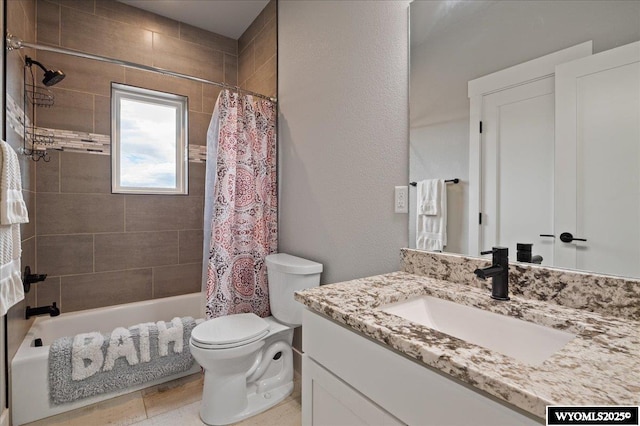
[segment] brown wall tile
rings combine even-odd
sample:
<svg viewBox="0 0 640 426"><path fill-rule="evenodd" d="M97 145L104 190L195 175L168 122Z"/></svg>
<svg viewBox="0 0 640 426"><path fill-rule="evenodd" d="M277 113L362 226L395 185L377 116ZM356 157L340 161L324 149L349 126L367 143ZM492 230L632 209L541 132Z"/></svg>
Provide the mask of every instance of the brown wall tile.
<svg viewBox="0 0 640 426"><path fill-rule="evenodd" d="M233 55L225 54L224 57L224 82L231 85L238 85L238 57Z"/></svg>
<svg viewBox="0 0 640 426"><path fill-rule="evenodd" d="M202 46L165 36L154 32L153 37L153 65L157 67L169 69L189 75L215 81L221 81L223 77L223 53Z"/></svg>
<svg viewBox="0 0 640 426"><path fill-rule="evenodd" d="M38 53L38 60L44 64L47 68L64 71L66 75L65 79L56 85L56 89L65 89L78 91L106 96L110 96L111 86L112 81L120 82L124 80L124 67L113 64L89 60L51 52L42 51ZM53 108L59 107L57 99Z"/></svg>
<svg viewBox="0 0 640 426"><path fill-rule="evenodd" d="M189 196L197 196L204 197L205 193L205 183L206 165L205 163L189 162Z"/></svg>
<svg viewBox="0 0 640 426"><path fill-rule="evenodd" d="M255 92L270 96L276 96L277 86L276 62L277 42L277 20L276 1L271 0L241 37L239 41L238 80L240 87Z"/></svg>
<svg viewBox="0 0 640 426"><path fill-rule="evenodd" d="M31 191L35 190L36 180L36 168L34 163L31 158L23 155L19 155L20 166L22 178L22 186L23 190L27 190Z"/></svg>
<svg viewBox="0 0 640 426"><path fill-rule="evenodd" d="M276 21L275 17L267 22L254 41L255 45L255 57L256 69L260 65L265 63L276 54L277 48L277 34Z"/></svg>
<svg viewBox="0 0 640 426"><path fill-rule="evenodd" d="M197 292L201 291L201 263L191 264L159 267L153 268L153 298L158 298L167 297Z"/></svg>
<svg viewBox="0 0 640 426"><path fill-rule="evenodd" d="M62 6L76 9L93 14L95 11L95 0L49 0ZM100 0L98 1L104 1Z"/></svg>
<svg viewBox="0 0 640 426"><path fill-rule="evenodd" d="M79 92L55 88L50 88L55 97L55 105L50 108L39 108L37 115L37 124L39 127L74 130L84 132L93 132L93 95Z"/></svg>
<svg viewBox="0 0 640 426"><path fill-rule="evenodd" d="M23 239L21 246L22 248L21 267L24 272L24 266L30 266L31 270L35 273L37 273L36 256L36 238L34 237Z"/></svg>
<svg viewBox="0 0 640 426"><path fill-rule="evenodd" d="M252 23L245 31L241 36L238 41L238 53L241 54L251 43L263 27L265 23L265 15L261 12L255 19Z"/></svg>
<svg viewBox="0 0 640 426"><path fill-rule="evenodd" d="M263 14L265 18L265 22L266 22L270 19L275 18L277 18L277 0L270 0L262 11L261 14Z"/></svg>
<svg viewBox="0 0 640 426"><path fill-rule="evenodd" d="M201 229L203 225L203 198L196 196L139 195L132 195L127 197L125 215L127 232L134 231L153 231L168 230Z"/></svg>
<svg viewBox="0 0 640 426"><path fill-rule="evenodd" d="M51 2L42 0L38 0L37 5L37 41L49 44L56 45L60 45L60 6Z"/></svg>
<svg viewBox="0 0 640 426"><path fill-rule="evenodd" d="M61 294L64 312L69 312L100 307L151 299L152 291L151 269L139 269L133 270L61 277Z"/></svg>
<svg viewBox="0 0 640 426"><path fill-rule="evenodd" d="M219 94L223 88L217 86L211 85L203 85L203 112L210 114L212 114Z"/></svg>
<svg viewBox="0 0 640 426"><path fill-rule="evenodd" d="M23 240L35 236L35 201L36 193L31 191L27 191L23 190L23 198L25 202L27 209L29 218L29 222L25 224L21 224L21 237Z"/></svg>
<svg viewBox="0 0 640 426"><path fill-rule="evenodd" d="M38 193L37 198L36 221L36 231L38 235L84 233L109 232L119 232L124 231L124 199L122 195L82 194L70 194Z"/></svg>
<svg viewBox="0 0 640 426"><path fill-rule="evenodd" d="M176 94L189 97L189 111L202 111L202 84L184 79L175 77L167 76L156 73L133 69L125 69L125 83L134 86Z"/></svg>
<svg viewBox="0 0 640 426"><path fill-rule="evenodd" d="M147 65L152 65L152 32L133 25L126 24L67 8L61 8L61 45L73 49L130 61Z"/></svg>
<svg viewBox="0 0 640 426"><path fill-rule="evenodd" d="M36 4L36 0L19 0L24 10L27 21L27 27L31 29L35 36Z"/></svg>
<svg viewBox="0 0 640 426"><path fill-rule="evenodd" d="M243 87L248 90L270 96L276 96L277 87L276 64L276 57L274 57L257 70L255 74L250 77L245 83Z"/></svg>
<svg viewBox="0 0 640 426"><path fill-rule="evenodd" d="M23 108L23 104L24 82L23 78L24 58L20 51L14 51L16 52L11 52L6 55L7 79L6 91L20 107Z"/></svg>
<svg viewBox="0 0 640 426"><path fill-rule="evenodd" d="M255 70L255 64L254 43L252 43L240 53L238 61L238 80L241 85L241 87L246 88L242 86L245 81L254 74Z"/></svg>
<svg viewBox="0 0 640 426"><path fill-rule="evenodd" d="M203 230L187 230L179 232L179 261L181 264L192 263L201 263L203 258Z"/></svg>
<svg viewBox="0 0 640 426"><path fill-rule="evenodd" d="M169 231L167 232L134 232L111 234L101 234L95 235L95 268L96 272L109 271L156 266L178 264L178 231Z"/></svg>
<svg viewBox="0 0 640 426"><path fill-rule="evenodd" d="M51 276L55 276L86 273L93 272L93 235L57 235L55 236L38 236L37 241L37 269L38 273L45 273Z"/></svg>
<svg viewBox="0 0 640 426"><path fill-rule="evenodd" d="M180 39L205 46L212 49L228 53L233 55L237 55L238 42L234 39L217 34L184 23L180 23Z"/></svg>
<svg viewBox="0 0 640 426"><path fill-rule="evenodd" d="M7 23L8 27L7 30L13 35L27 41L32 41L33 34L28 27L28 23L24 9L19 1L6 1L7 11Z"/></svg>
<svg viewBox="0 0 640 426"><path fill-rule="evenodd" d="M111 133L111 101L110 97L107 97L95 95L94 98L94 133L110 135Z"/></svg>
<svg viewBox="0 0 640 426"><path fill-rule="evenodd" d="M36 193L53 192L60 192L60 151L50 150L49 149L48 154L50 158L49 162L40 161L35 164L37 178L36 179Z"/></svg>
<svg viewBox="0 0 640 426"><path fill-rule="evenodd" d="M103 16L110 19L134 25L140 28L167 35L174 37L179 37L179 22L141 9L124 4L114 0L100 0L96 2L96 15Z"/></svg>
<svg viewBox="0 0 640 426"><path fill-rule="evenodd" d="M33 285L36 295L36 306L42 306L51 305L54 301L60 310L64 312L60 296L60 277L46 277L48 278L44 281Z"/></svg>
<svg viewBox="0 0 640 426"><path fill-rule="evenodd" d="M189 115L189 144L194 145L207 145L207 133L208 129L211 119L211 114L191 112Z"/></svg>
<svg viewBox="0 0 640 426"><path fill-rule="evenodd" d="M60 182L61 192L66 193L111 193L111 156L103 155L80 153L64 152L60 154L61 159L60 172Z"/></svg>

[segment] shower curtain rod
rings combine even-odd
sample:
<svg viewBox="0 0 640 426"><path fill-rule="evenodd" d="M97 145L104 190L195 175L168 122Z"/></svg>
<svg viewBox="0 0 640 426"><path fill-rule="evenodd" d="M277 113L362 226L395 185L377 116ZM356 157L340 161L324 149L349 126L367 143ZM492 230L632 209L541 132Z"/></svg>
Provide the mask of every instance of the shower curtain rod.
<svg viewBox="0 0 640 426"><path fill-rule="evenodd" d="M6 42L8 51L20 49L25 47L73 56L120 65L131 68L154 72L175 77L181 78L212 85L231 90L270 100L277 103L277 98L271 97L234 86L189 75L160 68L108 57L99 55L90 54L74 50L41 44L37 44L26 42L15 36L7 33Z"/></svg>

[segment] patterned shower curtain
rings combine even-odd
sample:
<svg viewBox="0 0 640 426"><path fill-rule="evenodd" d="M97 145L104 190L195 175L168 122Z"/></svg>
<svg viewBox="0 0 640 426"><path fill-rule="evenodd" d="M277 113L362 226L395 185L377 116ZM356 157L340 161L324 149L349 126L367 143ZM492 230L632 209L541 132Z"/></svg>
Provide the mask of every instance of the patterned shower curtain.
<svg viewBox="0 0 640 426"><path fill-rule="evenodd" d="M208 251L205 255L206 269L206 317L210 318L240 313L252 312L261 317L270 315L265 257L277 251L277 226L276 109L273 102L223 90L219 96L208 134L207 184L205 195L205 242L208 246Z"/></svg>

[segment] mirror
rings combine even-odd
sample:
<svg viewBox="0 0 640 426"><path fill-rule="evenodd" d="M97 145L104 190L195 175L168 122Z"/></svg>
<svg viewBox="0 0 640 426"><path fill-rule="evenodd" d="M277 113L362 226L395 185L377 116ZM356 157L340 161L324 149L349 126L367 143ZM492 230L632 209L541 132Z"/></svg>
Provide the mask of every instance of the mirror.
<svg viewBox="0 0 640 426"><path fill-rule="evenodd" d="M457 0L417 1L411 2L410 127L410 181L460 178L460 184L446 184L447 243L443 251L476 256L495 245L508 245L511 260L516 260L516 243L533 243L532 254L543 255L542 265L573 268L618 275L640 277L640 250L639 199L626 196L640 193L640 128L639 109L640 65L632 59L620 67L620 76L607 75L594 84L577 66L590 67L606 52L618 51L627 46L625 55L635 57L640 49L631 44L640 40L640 1L461 1ZM578 105L579 113L598 118L588 125L589 135L599 135L600 139L578 142L577 166L575 142L573 157L562 151L571 129L567 87L600 88L603 93L614 96L617 89L606 86L621 81L623 73L627 80L619 95L626 98L615 105L625 116L623 126L614 121L607 123L617 131L622 127L629 146L615 155L605 148L613 143L610 128L600 127L599 119L607 115L608 107L588 108ZM410 186L410 247L416 248L417 201L417 188ZM528 101L519 103L508 97L506 89L522 92L514 95ZM607 174L587 176L589 171L602 169L599 162L606 164ZM484 122L483 134L479 133L479 121L497 119L497 124ZM506 145L509 130L519 145ZM546 64L538 76L526 72ZM518 113L515 128L506 118ZM545 132L549 140L539 141L536 132ZM582 99L591 92L580 92L572 97ZM583 187L580 180L591 179L589 186ZM574 240L566 243L566 233L571 233ZM617 235L625 241L618 243L610 235ZM624 197L627 204L614 204ZM514 75L522 80L509 81ZM535 224L537 217L546 220Z"/></svg>

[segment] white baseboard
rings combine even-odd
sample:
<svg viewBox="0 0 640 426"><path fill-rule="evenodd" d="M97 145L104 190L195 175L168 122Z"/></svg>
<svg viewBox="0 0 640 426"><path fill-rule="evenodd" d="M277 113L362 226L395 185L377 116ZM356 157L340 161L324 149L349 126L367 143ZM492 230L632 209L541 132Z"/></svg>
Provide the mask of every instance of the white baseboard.
<svg viewBox="0 0 640 426"><path fill-rule="evenodd" d="M10 419L9 413L9 409L7 408L8 409L3 409L2 414L0 414L0 426L9 426L9 417Z"/></svg>

